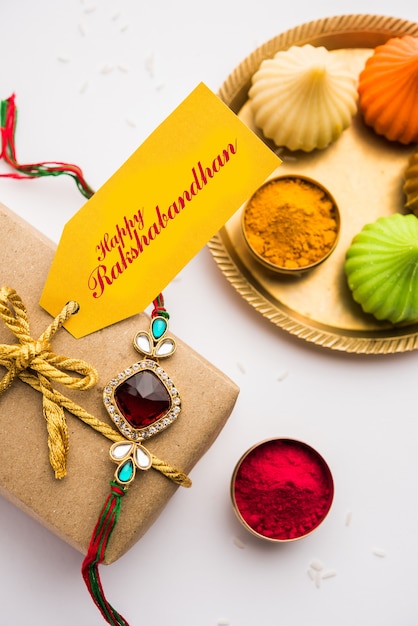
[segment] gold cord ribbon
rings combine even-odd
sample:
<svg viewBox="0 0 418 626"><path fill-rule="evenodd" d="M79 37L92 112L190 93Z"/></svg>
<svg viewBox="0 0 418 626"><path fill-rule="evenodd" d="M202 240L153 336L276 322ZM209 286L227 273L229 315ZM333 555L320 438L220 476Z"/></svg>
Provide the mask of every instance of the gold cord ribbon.
<svg viewBox="0 0 418 626"><path fill-rule="evenodd" d="M75 302L69 302L36 341L31 338L27 310L16 291L8 287L2 287L0 291L0 316L5 324L18 340L18 343L10 345L0 345L0 363L7 371L0 383L0 395L9 388L16 376L43 394L43 414L47 424L49 455L51 465L57 478L63 478L66 473L66 464L69 442L68 429L62 404L52 384L59 383L70 389L87 390L97 383L98 375L95 369L87 363L78 359L71 359L54 353L49 342L60 327L76 312L78 307ZM79 374L80 377L71 376L68 372Z"/></svg>
<svg viewBox="0 0 418 626"><path fill-rule="evenodd" d="M36 341L30 335L27 310L16 291L8 287L1 287L0 292L0 318L20 342L12 345L0 344L0 365L6 369L6 373L0 381L0 396L9 388L13 381L17 377L43 395L43 413L47 424L49 455L51 465L57 478L63 478L66 474L66 462L68 451L68 430L65 418L64 408L113 442L126 441L124 437L106 423L100 421L57 390L53 388L52 383L60 383L69 389L86 390L94 386L99 379L96 369L83 360L73 359L55 354L51 348L50 341L57 331L78 309L77 303L72 301L66 304L58 315ZM191 487L191 482L188 476L172 467L151 454L152 466L164 475L182 486ZM77 373L79 377L72 376L65 372Z"/></svg>

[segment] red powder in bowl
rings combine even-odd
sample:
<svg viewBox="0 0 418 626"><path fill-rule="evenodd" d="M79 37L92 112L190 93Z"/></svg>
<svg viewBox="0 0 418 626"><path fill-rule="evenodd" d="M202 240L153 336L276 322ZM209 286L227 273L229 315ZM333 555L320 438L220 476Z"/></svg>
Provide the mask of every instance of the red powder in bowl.
<svg viewBox="0 0 418 626"><path fill-rule="evenodd" d="M331 506L334 492L332 475L326 462L313 448L301 442L288 439L274 439L260 443L245 453L238 463L234 471L231 486L231 495L237 515L247 528L254 533L270 540L283 541L295 540L312 532L325 518Z"/></svg>

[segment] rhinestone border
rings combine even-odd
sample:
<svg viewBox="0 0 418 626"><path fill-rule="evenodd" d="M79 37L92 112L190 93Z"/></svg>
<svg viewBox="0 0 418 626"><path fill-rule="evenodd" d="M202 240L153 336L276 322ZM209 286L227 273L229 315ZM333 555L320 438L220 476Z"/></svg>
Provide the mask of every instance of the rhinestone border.
<svg viewBox="0 0 418 626"><path fill-rule="evenodd" d="M106 409L111 419L123 436L134 442L139 442L150 438L170 426L177 418L181 411L181 400L180 395L173 382L161 366L157 362L150 359L143 359L120 372L108 382L103 391L103 401ZM159 379L168 391L171 400L170 407L166 413L151 425L140 429L133 428L119 410L116 404L114 396L115 392L120 385L138 372L147 370L152 371Z"/></svg>

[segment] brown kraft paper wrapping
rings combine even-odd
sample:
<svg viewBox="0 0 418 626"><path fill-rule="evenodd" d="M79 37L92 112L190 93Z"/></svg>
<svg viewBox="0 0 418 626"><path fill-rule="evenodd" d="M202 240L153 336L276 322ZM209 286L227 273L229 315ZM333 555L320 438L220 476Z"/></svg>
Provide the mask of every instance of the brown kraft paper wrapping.
<svg viewBox="0 0 418 626"><path fill-rule="evenodd" d="M66 413L69 430L69 453L67 461L67 476L60 480L55 479L48 457L46 424L43 416L41 394L16 378L12 385L0 398L0 494L82 553L86 553L92 532L105 499L116 467L109 459L109 449L112 442L70 414ZM239 390L233 382L176 337L177 350L163 366L181 392L182 412L177 421L144 444L154 455L187 474L216 439L233 409ZM0 285L15 289L28 309L31 335L36 340L53 319L37 304L55 251L55 244L0 203ZM96 367L99 373L99 384L91 390L74 392L60 387L61 392L100 420L111 423L102 401L103 386L120 371L141 358L132 346L133 337L139 329L148 329L149 317L141 314L80 339L75 339L64 329L59 330L51 342L54 353L85 360ZM153 468L136 477L122 503L122 513L118 522L118 532L113 535L107 551L106 563L112 563L124 554L150 527L179 486ZM17 342L11 331L0 323L0 344L9 344Z"/></svg>

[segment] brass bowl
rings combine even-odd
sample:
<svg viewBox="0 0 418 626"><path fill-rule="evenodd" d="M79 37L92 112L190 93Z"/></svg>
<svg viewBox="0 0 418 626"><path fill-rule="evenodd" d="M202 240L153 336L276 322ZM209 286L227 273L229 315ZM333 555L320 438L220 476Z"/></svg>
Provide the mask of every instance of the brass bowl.
<svg viewBox="0 0 418 626"><path fill-rule="evenodd" d="M323 263L331 254L337 245L341 222L339 210L335 199L325 187L313 179L306 176L288 174L269 179L252 195L243 208L241 224L244 239L251 254L260 264L278 274L301 275ZM319 219L319 224L314 223ZM254 217L256 211L258 216Z"/></svg>
<svg viewBox="0 0 418 626"><path fill-rule="evenodd" d="M322 456L308 444L297 440L285 438L275 438L262 441L249 449L239 460L233 472L231 483L231 499L235 513L241 523L251 534L268 541L280 543L294 541L309 535L319 527L328 515L334 496L334 484L332 475L328 465Z"/></svg>

